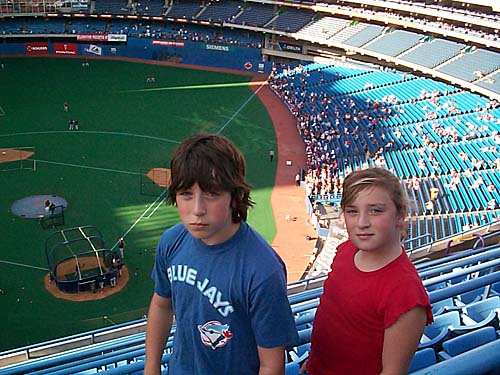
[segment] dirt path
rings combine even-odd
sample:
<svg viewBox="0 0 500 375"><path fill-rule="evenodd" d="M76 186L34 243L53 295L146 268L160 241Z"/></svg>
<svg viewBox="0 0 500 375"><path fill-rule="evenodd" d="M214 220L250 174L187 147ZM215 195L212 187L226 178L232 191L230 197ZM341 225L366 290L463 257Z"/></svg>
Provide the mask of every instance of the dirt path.
<svg viewBox="0 0 500 375"><path fill-rule="evenodd" d="M277 229L277 234L272 244L273 248L279 253L287 266L288 272L288 282L299 280L308 265L310 255L316 241L307 240L306 236L316 237L315 229L306 222L307 218L306 208L304 203L305 195L305 189L295 186L295 177L299 168L305 168L305 148L296 128L296 121L287 108L275 94L265 85L260 90L258 85L252 87L266 108L273 122L277 139L278 149L276 161L278 165L275 183L271 197L271 203ZM291 222L285 219L288 214L292 217ZM258 76L253 81L262 80L262 76ZM291 161L291 166L286 165L286 161Z"/></svg>

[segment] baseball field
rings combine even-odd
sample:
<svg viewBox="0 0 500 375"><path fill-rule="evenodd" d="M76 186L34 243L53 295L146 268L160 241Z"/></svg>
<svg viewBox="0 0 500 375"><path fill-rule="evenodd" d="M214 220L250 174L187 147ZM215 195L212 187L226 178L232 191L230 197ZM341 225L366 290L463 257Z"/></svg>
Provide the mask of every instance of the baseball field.
<svg viewBox="0 0 500 375"><path fill-rule="evenodd" d="M2 163L0 167L0 245L0 351L141 318L146 314L153 287L150 275L158 239L162 232L179 221L175 208L165 205L164 192L144 175L153 168L168 168L171 153L179 142L197 132L220 133L230 138L241 148L248 162L248 179L253 186L253 198L257 203L249 215L249 222L269 241L273 240L276 229L269 201L276 174L276 163L269 163L269 149L276 149L276 136L268 112L249 86L251 76L121 61L91 60L87 66L79 59L43 58L3 58L4 68L0 73L0 149L10 150L22 147L33 147L34 153L24 170L17 161ZM45 249L47 238L56 231L87 225L96 227L102 232L107 248L115 250L118 238L125 237L125 264L130 278L121 291L105 298L78 302L56 297L47 291L44 282L49 270ZM55 196L67 202L62 226L43 228L38 219L15 215L11 210L14 203L26 197ZM78 120L78 130L68 128L71 120ZM63 107L65 101L69 106L67 113Z"/></svg>

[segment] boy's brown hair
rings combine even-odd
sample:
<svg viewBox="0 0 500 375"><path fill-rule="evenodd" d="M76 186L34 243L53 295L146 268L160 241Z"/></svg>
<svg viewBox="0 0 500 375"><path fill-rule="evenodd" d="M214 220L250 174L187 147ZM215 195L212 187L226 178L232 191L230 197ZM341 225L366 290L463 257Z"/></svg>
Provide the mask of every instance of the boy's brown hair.
<svg viewBox="0 0 500 375"><path fill-rule="evenodd" d="M396 207L397 213L399 217L406 218L408 211L408 204L403 187L399 178L386 169L380 168L367 168L369 169L358 170L350 173L345 179L343 183L343 188L341 202L341 206L342 210L356 199L357 195L364 189L378 186L386 190L389 194Z"/></svg>
<svg viewBox="0 0 500 375"><path fill-rule="evenodd" d="M168 204L176 205L176 196L178 192L189 189L197 182L202 190L208 192L226 191L231 193L232 219L234 223L247 220L247 210L255 204L250 197L251 186L246 181L246 162L241 152L232 141L223 135L203 134L196 134L182 142L174 152L171 162L171 183L168 190Z"/></svg>

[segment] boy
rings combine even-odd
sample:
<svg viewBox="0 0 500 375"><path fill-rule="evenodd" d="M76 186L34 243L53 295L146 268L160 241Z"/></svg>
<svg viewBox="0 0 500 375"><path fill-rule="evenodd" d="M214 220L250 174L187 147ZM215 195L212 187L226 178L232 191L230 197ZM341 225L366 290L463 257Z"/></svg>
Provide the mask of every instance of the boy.
<svg viewBox="0 0 500 375"><path fill-rule="evenodd" d="M171 183L168 193L168 202L177 207L182 222L165 231L159 242L152 277L155 282L155 291L151 301L146 332L146 354L145 375L160 374L161 357L175 316L176 326L172 355L169 360L169 373L177 375L207 374L272 375L284 374L285 347L296 344L298 336L287 297L285 265L265 240L246 223L248 208L253 205L250 195L250 187L245 179L246 164L242 154L230 140L223 136L199 134L187 139L176 149L171 162Z"/></svg>

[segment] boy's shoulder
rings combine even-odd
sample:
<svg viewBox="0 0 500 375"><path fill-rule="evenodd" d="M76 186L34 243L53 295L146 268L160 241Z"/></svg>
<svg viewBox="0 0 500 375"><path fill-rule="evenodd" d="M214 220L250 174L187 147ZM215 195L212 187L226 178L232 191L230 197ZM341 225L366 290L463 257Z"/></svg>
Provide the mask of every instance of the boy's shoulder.
<svg viewBox="0 0 500 375"><path fill-rule="evenodd" d="M175 245L182 241L189 233L181 223L178 223L173 226L166 229L163 233L161 237L159 242L158 247L160 251L165 251L169 248L175 247Z"/></svg>
<svg viewBox="0 0 500 375"><path fill-rule="evenodd" d="M262 236L262 235L251 226L246 223L241 223L248 228L244 231L247 238L244 238L244 242L246 245L242 250L245 255L252 258L258 258L260 261L256 263L261 267L263 263L270 262L275 262L276 265L283 265L284 263L281 257L275 250Z"/></svg>

